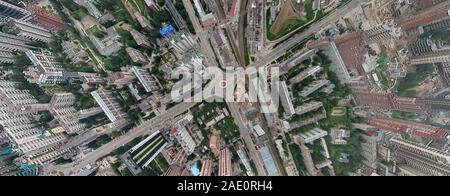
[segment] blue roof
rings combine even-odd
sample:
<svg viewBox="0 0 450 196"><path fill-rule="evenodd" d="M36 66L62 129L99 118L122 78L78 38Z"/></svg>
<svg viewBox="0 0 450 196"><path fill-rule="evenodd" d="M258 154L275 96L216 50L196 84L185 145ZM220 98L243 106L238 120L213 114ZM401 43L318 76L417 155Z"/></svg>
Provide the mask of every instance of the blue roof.
<svg viewBox="0 0 450 196"><path fill-rule="evenodd" d="M200 171L197 165L197 163L196 163L192 165L191 170L193 175L196 176L200 176Z"/></svg>
<svg viewBox="0 0 450 196"><path fill-rule="evenodd" d="M166 26L162 28L161 28L159 32L160 32L161 36L166 37L174 33L175 31L174 27L172 25L168 25Z"/></svg>
<svg viewBox="0 0 450 196"><path fill-rule="evenodd" d="M263 160L264 165L268 173L268 176L278 176L279 174L278 169L277 169L273 158L268 148L269 147L264 147L260 149L259 152Z"/></svg>

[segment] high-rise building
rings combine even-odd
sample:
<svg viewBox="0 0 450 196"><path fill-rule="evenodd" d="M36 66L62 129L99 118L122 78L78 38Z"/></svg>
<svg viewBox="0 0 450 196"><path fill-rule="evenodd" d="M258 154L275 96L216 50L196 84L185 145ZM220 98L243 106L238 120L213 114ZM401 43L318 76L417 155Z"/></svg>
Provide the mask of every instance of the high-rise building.
<svg viewBox="0 0 450 196"><path fill-rule="evenodd" d="M212 168L212 162L210 158L208 158L204 160L203 163L200 174L200 176L211 176Z"/></svg>
<svg viewBox="0 0 450 196"><path fill-rule="evenodd" d="M395 110L423 114L429 114L436 113L442 111L450 111L450 100L442 99L420 98L398 97L391 93L379 92L370 93L368 92L356 92L353 94L358 104L362 106L366 106L371 107L375 109L388 110Z"/></svg>
<svg viewBox="0 0 450 196"><path fill-rule="evenodd" d="M20 20L25 21L29 21L31 18L31 13L28 11L22 8L2 0L1 2L0 0L0 17L9 17Z"/></svg>
<svg viewBox="0 0 450 196"><path fill-rule="evenodd" d="M146 56L140 52L140 51L130 47L128 47L127 46L126 51L130 57L133 62L139 64L144 65L149 63L149 62Z"/></svg>
<svg viewBox="0 0 450 196"><path fill-rule="evenodd" d="M31 13L34 21L35 21L42 26L49 30L64 30L65 28L65 24L59 16L55 13L50 11L45 8L38 6L40 5L34 4L29 4L26 9Z"/></svg>
<svg viewBox="0 0 450 196"><path fill-rule="evenodd" d="M67 80L64 76L64 70L62 66L50 52L46 51L32 51L30 50L26 52L27 57L30 59L34 66L39 72L38 78L33 78L29 81L34 82L41 85L54 85L59 83L63 83Z"/></svg>
<svg viewBox="0 0 450 196"><path fill-rule="evenodd" d="M407 16L405 16L401 18L397 21L397 27L401 29L400 30L404 32L417 31L419 30L419 27L426 25L438 20L443 19L449 16L450 2L446 2L439 6L435 6L419 11L419 13L413 15Z"/></svg>
<svg viewBox="0 0 450 196"><path fill-rule="evenodd" d="M303 91L301 91L300 95L303 97L307 97L324 86L329 84L332 83L328 80L317 80L319 81L315 81L309 85L310 86L305 87Z"/></svg>
<svg viewBox="0 0 450 196"><path fill-rule="evenodd" d="M37 25L27 22L24 21L11 18L5 18L7 19L3 19L3 23L4 23L13 31L19 36L27 38L36 41L40 41L45 42L47 43L51 41L52 37L52 35L50 31Z"/></svg>
<svg viewBox="0 0 450 196"><path fill-rule="evenodd" d="M147 37L138 31L134 29L130 31L130 33L137 44L139 46L149 48L151 47L151 43L149 41Z"/></svg>
<svg viewBox="0 0 450 196"><path fill-rule="evenodd" d="M365 160L363 162L368 166L372 168L376 168L377 154L377 140L378 132L374 131L370 131L362 134L361 135L364 140L364 141L361 145L362 155Z"/></svg>
<svg viewBox="0 0 450 196"><path fill-rule="evenodd" d="M408 170L416 175L425 176L423 175L438 176L450 176L450 154L447 152L429 147L416 143L397 138L393 138L389 140L389 147L392 151L396 162L400 167L406 167Z"/></svg>
<svg viewBox="0 0 450 196"><path fill-rule="evenodd" d="M175 127L175 128L172 129L172 132L177 140L181 145L187 155L189 155L193 153L197 145L196 143L190 134L187 128L186 129L186 124L189 124L190 119L189 121L187 118L180 120Z"/></svg>
<svg viewBox="0 0 450 196"><path fill-rule="evenodd" d="M446 139L450 132L443 128L433 126L415 122L385 117L369 117L365 119L367 124L381 129L387 131L397 133L401 133L408 134L412 136L425 138L430 139L434 139L441 140Z"/></svg>
<svg viewBox="0 0 450 196"><path fill-rule="evenodd" d="M59 133L53 133L39 129L31 121L31 115L37 114L28 108L33 105L37 104L37 100L32 97L27 90L19 90L14 87L18 84L17 83L5 81L0 81L0 92L1 100L0 109L0 124L2 127L2 132L6 133L7 138L16 145L18 151L24 156L20 157L25 161L30 163L39 164L47 163L61 157L63 153L67 152L67 149L57 151L57 147L67 141L67 137L63 134Z"/></svg>
<svg viewBox="0 0 450 196"><path fill-rule="evenodd" d="M35 112L31 110L32 106L38 104L37 100L32 96L30 95L28 91L24 90L20 90L16 88L17 83L6 81L1 80L0 83L0 98L1 102L6 105L5 106L9 112L14 113L25 113L29 114L31 112Z"/></svg>
<svg viewBox="0 0 450 196"><path fill-rule="evenodd" d="M71 93L58 93L53 96L51 101L49 105L49 108L51 112L62 126L68 134L80 134L88 130L86 124L80 122L80 119L87 118L94 115L101 113L103 111L99 108L93 108L89 110L79 111L76 110L75 105L77 101L76 96Z"/></svg>
<svg viewBox="0 0 450 196"><path fill-rule="evenodd" d="M192 37L188 33L182 32L177 32L177 33L171 36L169 40L169 43L170 45L177 53L182 54L186 53L189 50L193 48L196 43Z"/></svg>
<svg viewBox="0 0 450 196"><path fill-rule="evenodd" d="M290 80L290 83L293 84L299 83L306 79L307 78L321 71L323 69L319 66L314 66L309 68L304 71L301 72L296 76Z"/></svg>
<svg viewBox="0 0 450 196"><path fill-rule="evenodd" d="M29 50L35 50L39 48L30 45L31 43L31 41L23 37L12 35L0 32L0 49L9 52L14 52L16 51L25 52Z"/></svg>
<svg viewBox="0 0 450 196"><path fill-rule="evenodd" d="M225 148L221 150L219 160L219 172L218 176L231 176L233 175L231 157L231 153L229 149L227 148Z"/></svg>
<svg viewBox="0 0 450 196"><path fill-rule="evenodd" d="M175 24L177 25L179 29L187 31L189 31L186 21L185 21L176 8L172 0L165 0L165 6L168 11L174 20Z"/></svg>
<svg viewBox="0 0 450 196"><path fill-rule="evenodd" d="M112 92L104 89L98 89L98 90L91 92L91 94L97 103L102 109L109 119L113 123L126 118L128 116L127 115L123 110L122 106L119 100L115 96Z"/></svg>
<svg viewBox="0 0 450 196"><path fill-rule="evenodd" d="M288 116L291 116L295 114L295 110L293 105L289 90L285 81L281 81L280 84L280 92L281 102L285 112Z"/></svg>
<svg viewBox="0 0 450 196"><path fill-rule="evenodd" d="M334 42L344 63L349 70L355 74L364 75L366 72L363 65L365 61L366 48L364 46L364 32L356 32L354 33L349 33L335 39Z"/></svg>
<svg viewBox="0 0 450 196"><path fill-rule="evenodd" d="M137 67L133 67L132 70L133 73L136 77L144 88L147 93L151 92L156 91L162 88L157 79L155 76L151 75L150 72L142 68Z"/></svg>

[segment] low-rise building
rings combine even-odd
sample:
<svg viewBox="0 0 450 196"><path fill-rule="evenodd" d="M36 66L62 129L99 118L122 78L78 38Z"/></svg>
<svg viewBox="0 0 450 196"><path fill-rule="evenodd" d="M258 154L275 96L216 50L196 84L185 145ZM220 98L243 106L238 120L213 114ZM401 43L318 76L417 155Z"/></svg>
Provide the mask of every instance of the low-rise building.
<svg viewBox="0 0 450 196"><path fill-rule="evenodd" d="M96 48L100 53L101 55L106 56L111 56L111 55L120 51L123 45L121 41L120 42L120 37L118 33L116 31L115 27L111 27L105 30L107 35L102 38L99 38L93 35L90 36L90 39Z"/></svg>
<svg viewBox="0 0 450 196"><path fill-rule="evenodd" d="M63 49L65 54L71 59L73 63L78 64L86 62L87 56L86 52L83 50L76 44L72 42L64 41L61 45Z"/></svg>

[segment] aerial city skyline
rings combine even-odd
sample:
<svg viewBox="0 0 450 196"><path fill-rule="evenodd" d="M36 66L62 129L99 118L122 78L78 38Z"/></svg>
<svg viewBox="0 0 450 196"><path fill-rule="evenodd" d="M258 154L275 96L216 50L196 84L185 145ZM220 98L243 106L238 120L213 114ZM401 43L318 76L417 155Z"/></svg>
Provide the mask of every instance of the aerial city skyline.
<svg viewBox="0 0 450 196"><path fill-rule="evenodd" d="M450 0L107 0L0 0L0 176L242 176L450 176L450 35ZM270 183L261 187L272 188Z"/></svg>

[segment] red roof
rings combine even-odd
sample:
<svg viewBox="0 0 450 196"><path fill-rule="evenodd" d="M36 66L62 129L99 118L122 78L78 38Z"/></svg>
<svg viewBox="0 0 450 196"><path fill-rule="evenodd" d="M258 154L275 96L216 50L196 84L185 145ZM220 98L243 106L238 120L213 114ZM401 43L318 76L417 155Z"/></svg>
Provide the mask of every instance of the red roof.
<svg viewBox="0 0 450 196"><path fill-rule="evenodd" d="M231 8L228 13L227 15L230 17L234 17L235 15L235 11L237 6L238 0L233 0Z"/></svg>
<svg viewBox="0 0 450 196"><path fill-rule="evenodd" d="M335 39L335 43L342 58L344 62L348 69L353 70L357 70L359 74L364 75L365 71L362 65L364 64L365 58L366 49L364 46L364 32L353 32L355 33L350 33L339 37Z"/></svg>

